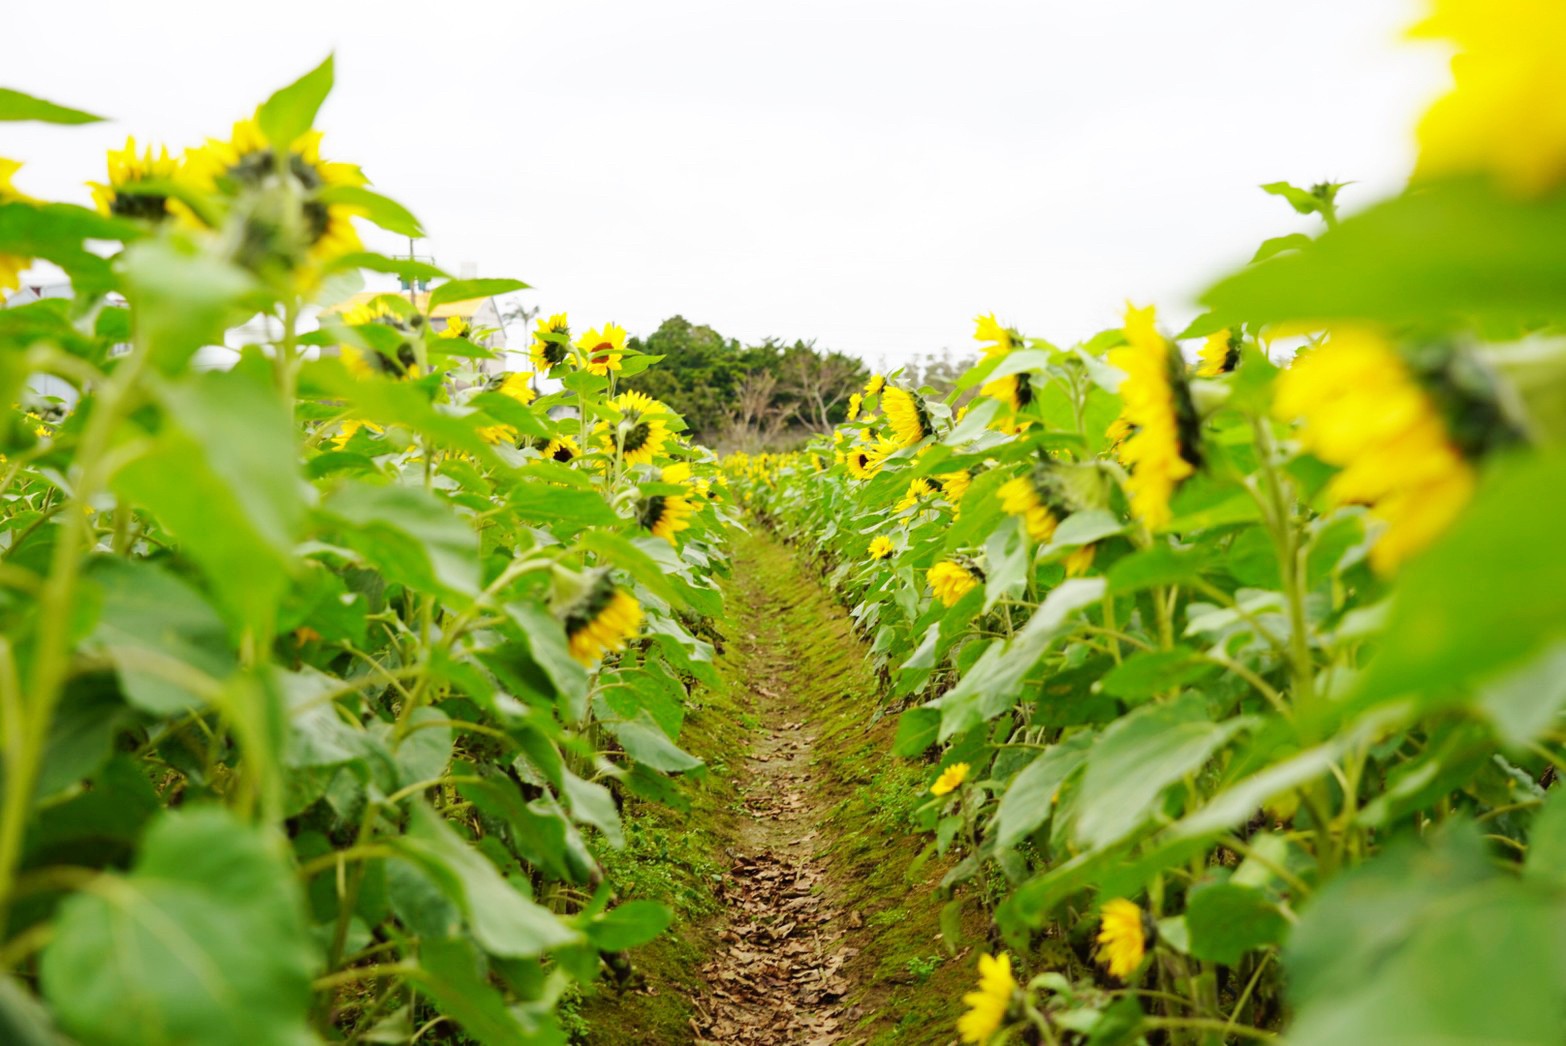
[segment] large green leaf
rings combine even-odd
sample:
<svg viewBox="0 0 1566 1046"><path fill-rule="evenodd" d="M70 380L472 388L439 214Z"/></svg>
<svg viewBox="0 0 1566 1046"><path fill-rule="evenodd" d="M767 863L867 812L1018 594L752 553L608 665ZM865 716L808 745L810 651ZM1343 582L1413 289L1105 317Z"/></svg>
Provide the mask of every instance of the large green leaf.
<svg viewBox="0 0 1566 1046"><path fill-rule="evenodd" d="M481 589L477 534L446 502L421 488L348 483L332 493L321 508L342 534L342 540L383 573L388 580L422 592L472 597Z"/></svg>
<svg viewBox="0 0 1566 1046"><path fill-rule="evenodd" d="M9 88L0 88L0 121L33 121L76 125L103 121L103 118L78 110L59 105Z"/></svg>
<svg viewBox="0 0 1566 1046"><path fill-rule="evenodd" d="M128 876L107 875L65 903L41 963L42 990L66 1030L86 1041L113 1046L148 1046L230 1041L239 1027L248 1043L295 1046L304 1040L314 958L304 922L302 897L280 838L240 822L221 808L208 808L165 813L149 828L137 864Z"/></svg>
<svg viewBox="0 0 1566 1046"><path fill-rule="evenodd" d="M428 307L432 311L440 305L480 298L485 298L527 289L528 285L520 280L499 278L451 280L436 287L431 293Z"/></svg>
<svg viewBox="0 0 1566 1046"><path fill-rule="evenodd" d="M258 110L257 122L268 140L278 147L285 147L312 128L320 107L333 87L334 75L334 58L329 54L318 66L291 84L275 92Z"/></svg>
<svg viewBox="0 0 1566 1046"><path fill-rule="evenodd" d="M1092 734L1080 733L1057 744L1030 763L1015 777L1002 796L995 818L996 846L1003 848L1014 846L1044 824L1053 811L1057 794L1062 783L1082 766L1093 739Z"/></svg>

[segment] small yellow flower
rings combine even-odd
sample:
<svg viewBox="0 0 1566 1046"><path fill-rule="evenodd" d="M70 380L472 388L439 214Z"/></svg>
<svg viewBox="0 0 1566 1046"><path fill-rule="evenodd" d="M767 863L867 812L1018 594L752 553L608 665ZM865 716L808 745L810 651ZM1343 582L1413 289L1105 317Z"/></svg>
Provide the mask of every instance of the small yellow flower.
<svg viewBox="0 0 1566 1046"><path fill-rule="evenodd" d="M613 323L606 323L601 331L592 328L576 342L577 348L582 351L584 358L583 368L597 376L606 376L612 371L621 371L627 331Z"/></svg>
<svg viewBox="0 0 1566 1046"><path fill-rule="evenodd" d="M930 793L935 796L944 796L955 790L967 777L970 771L969 763L959 762L947 767L930 787Z"/></svg>
<svg viewBox="0 0 1566 1046"><path fill-rule="evenodd" d="M904 496L897 505L897 511L901 512L918 507L923 500L937 493L938 489L936 485L926 478L917 478L912 480Z"/></svg>
<svg viewBox="0 0 1566 1046"><path fill-rule="evenodd" d="M20 285L20 274L30 266L31 258L0 252L0 291L17 289ZM28 198L15 189L11 182L21 163L0 157L0 203L15 203L28 202Z"/></svg>
<svg viewBox="0 0 1566 1046"><path fill-rule="evenodd" d="M1504 189L1520 196L1539 196L1566 183L1566 66L1560 59L1566 48L1566 6L1555 0L1432 0L1430 16L1411 30L1411 36L1455 40L1460 52L1453 63L1456 88L1433 104L1417 127L1420 150L1415 177L1424 178L1477 173L1491 175Z"/></svg>
<svg viewBox="0 0 1566 1046"><path fill-rule="evenodd" d="M1100 932L1098 936L1099 960L1113 976L1125 981L1142 964L1147 944L1142 910L1133 902L1123 899L1114 899L1105 903L1101 909Z"/></svg>
<svg viewBox="0 0 1566 1046"><path fill-rule="evenodd" d="M981 955L978 963L979 981L977 990L963 995L962 1002L969 1009L957 1020L957 1028L962 1043L983 1046L1003 1027L1018 986L1012 974L1009 955L1003 953L998 956Z"/></svg>
<svg viewBox="0 0 1566 1046"><path fill-rule="evenodd" d="M895 386L886 388L882 396L882 408L897 443L903 447L912 447L933 433L933 428L922 400L917 394Z"/></svg>
<svg viewBox="0 0 1566 1046"><path fill-rule="evenodd" d="M1391 345L1375 332L1365 328L1343 328L1333 332L1327 342L1298 358L1279 378L1273 409L1279 418L1304 420L1298 436L1303 447L1321 459L1343 469L1327 487L1328 496L1337 504L1365 504L1388 526L1371 551L1371 564L1385 574L1443 533L1468 501L1476 483L1474 470L1453 442L1438 409Z"/></svg>
<svg viewBox="0 0 1566 1046"><path fill-rule="evenodd" d="M878 437L875 444L860 443L845 452L845 462L850 475L857 479L869 479L879 470L888 456L901 448L897 443L884 437Z"/></svg>
<svg viewBox="0 0 1566 1046"><path fill-rule="evenodd" d="M998 322L993 313L974 318L976 326L974 340L980 342L983 354L986 359L1009 353L1016 345L1019 340L1015 332Z"/></svg>
<svg viewBox="0 0 1566 1046"><path fill-rule="evenodd" d="M853 421L857 419L861 410L862 400L861 393L855 392L849 398L846 414L847 421Z"/></svg>
<svg viewBox="0 0 1566 1046"><path fill-rule="evenodd" d="M389 327L406 336L393 351L386 352L345 344L340 347L341 358L346 368L356 377L365 378L380 376L395 380L416 379L420 376L413 323L384 302L382 295L342 312L342 320L353 326L381 325Z"/></svg>
<svg viewBox="0 0 1566 1046"><path fill-rule="evenodd" d="M964 595L985 580L982 572L976 567L948 559L937 563L927 571L927 578L936 598L943 606L951 607Z"/></svg>
<svg viewBox="0 0 1566 1046"><path fill-rule="evenodd" d="M582 597L564 613L564 624L572 657L585 666L592 667L607 653L621 649L639 630L643 615L640 605L634 597L616 587L606 571L599 574Z"/></svg>
<svg viewBox="0 0 1566 1046"><path fill-rule="evenodd" d="M472 328L461 316L452 316L447 319L445 327L441 330L439 337L444 339L459 340L472 340Z"/></svg>
<svg viewBox="0 0 1566 1046"><path fill-rule="evenodd" d="M134 137L128 137L124 149L109 152L107 159L108 183L88 183L97 209L102 215L161 221L170 215L170 201L166 195L155 193L120 192L125 188L148 182L174 182L180 175L180 163L169 156L166 146L155 155L150 146L138 154Z"/></svg>
<svg viewBox="0 0 1566 1046"><path fill-rule="evenodd" d="M878 373L872 375L865 386L864 395L867 398L878 395L884 388L886 384L886 380L884 376Z"/></svg>
<svg viewBox="0 0 1566 1046"><path fill-rule="evenodd" d="M355 419L349 419L342 422L340 430L333 442L334 447L341 448L348 443L357 432L364 430L378 434L383 431L382 427L372 422Z"/></svg>
<svg viewBox="0 0 1566 1046"><path fill-rule="evenodd" d="M939 480L944 497L954 506L958 506L971 485L972 478L969 472L963 470L955 472L939 474L936 478Z"/></svg>
<svg viewBox="0 0 1566 1046"><path fill-rule="evenodd" d="M531 359L536 371L542 374L548 374L551 368L565 361L569 355L569 338L570 334L567 313L562 313L539 319L530 352Z"/></svg>
<svg viewBox="0 0 1566 1046"><path fill-rule="evenodd" d="M1185 365L1176 347L1156 330L1154 309L1128 307L1124 330L1128 345L1109 351L1108 361L1127 375L1119 390L1123 404L1120 416L1108 432L1112 439L1122 432L1131 432L1117 447L1118 456L1130 473L1127 485L1134 511L1148 528L1157 529L1170 519L1169 499L1180 482L1192 475L1202 459L1196 445L1197 429L1196 416L1184 378Z"/></svg>
<svg viewBox="0 0 1566 1046"><path fill-rule="evenodd" d="M1024 373L1018 373L984 384L980 390L982 394L1005 404L1013 414L1018 413L1032 403L1034 396L1029 376Z"/></svg>
<svg viewBox="0 0 1566 1046"><path fill-rule="evenodd" d="M1207 378L1217 377L1234 370L1239 360L1241 342L1238 333L1226 329L1215 332L1207 337L1199 353L1199 362L1196 372L1197 376Z"/></svg>
<svg viewBox="0 0 1566 1046"><path fill-rule="evenodd" d="M1022 519L1026 532L1035 543L1046 543L1051 539L1058 525L1059 521L1031 474L1013 478L999 488L998 494L1003 512Z"/></svg>
<svg viewBox="0 0 1566 1046"><path fill-rule="evenodd" d="M880 534L872 540L868 547L868 555L873 560L882 560L891 556L895 550L895 545L889 537Z"/></svg>

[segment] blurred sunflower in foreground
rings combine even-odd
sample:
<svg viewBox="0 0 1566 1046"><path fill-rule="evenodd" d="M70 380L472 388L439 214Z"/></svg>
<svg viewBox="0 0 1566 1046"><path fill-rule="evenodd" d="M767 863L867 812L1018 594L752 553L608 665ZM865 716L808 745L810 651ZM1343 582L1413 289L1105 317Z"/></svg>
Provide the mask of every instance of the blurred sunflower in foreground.
<svg viewBox="0 0 1566 1046"><path fill-rule="evenodd" d="M1150 529L1155 530L1170 520L1169 502L1177 486L1201 465L1196 414L1185 379L1185 365L1177 347L1157 330L1154 308L1128 307L1124 327L1126 346L1109 351L1108 361L1127 375L1119 389L1124 407L1107 434L1117 442L1116 453L1129 472L1127 487L1134 513Z"/></svg>
<svg viewBox="0 0 1566 1046"><path fill-rule="evenodd" d="M22 271L28 268L32 259L16 255L0 252L0 291L17 289L20 284L19 278ZM15 189L12 183L13 177L23 164L0 157L0 204L19 203L30 202L28 198Z"/></svg>
<svg viewBox="0 0 1566 1046"><path fill-rule="evenodd" d="M570 653L575 660L587 667L593 666L607 653L622 649L628 640L636 635L643 617L641 606L635 598L616 586L607 571L601 571L592 578L583 594L565 610L563 617Z"/></svg>

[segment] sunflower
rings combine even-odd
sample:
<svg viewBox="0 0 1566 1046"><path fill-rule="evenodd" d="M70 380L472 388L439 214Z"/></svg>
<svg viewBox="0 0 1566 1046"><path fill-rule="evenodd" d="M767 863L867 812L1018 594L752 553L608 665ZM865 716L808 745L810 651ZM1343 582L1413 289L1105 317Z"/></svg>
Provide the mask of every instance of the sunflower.
<svg viewBox="0 0 1566 1046"><path fill-rule="evenodd" d="M1372 566L1386 574L1442 533L1469 500L1475 485L1475 472L1457 445L1435 401L1417 382L1408 365L1378 333L1363 327L1336 330L1327 342L1298 359L1279 379L1273 410L1280 418L1304 420L1298 436L1303 447L1318 458L1343 469L1326 488L1329 498L1337 504L1366 503L1387 528L1371 551Z"/></svg>
<svg viewBox="0 0 1566 1046"><path fill-rule="evenodd" d="M17 289L20 285L20 274L30 266L31 258L0 252L0 291ZM15 189L11 180L18 169L22 166L20 162L0 157L0 204L28 202L28 198Z"/></svg>
<svg viewBox="0 0 1566 1046"><path fill-rule="evenodd" d="M363 187L369 182L357 166L324 160L320 151L322 133L311 129L288 142L270 142L255 117L234 124L229 140L209 139L205 146L186 151L183 168L187 182L199 190L233 197L262 192L289 177L304 200L297 215L288 216L285 226L299 226L307 259L318 265L363 248L351 219L363 213L357 208L320 199L323 190L341 187ZM287 243L278 241L280 220L256 208L248 216L239 258L250 263L290 259L295 255Z"/></svg>
<svg viewBox="0 0 1566 1046"><path fill-rule="evenodd" d="M397 380L417 378L421 374L414 340L417 330L422 324L422 317L405 318L378 297L342 312L342 319L351 326L384 325L405 335L394 350L362 349L356 345L343 344L339 352L348 371L358 378L384 376Z"/></svg>
<svg viewBox="0 0 1566 1046"><path fill-rule="evenodd" d="M439 333L440 338L446 339L471 341L473 328L461 316L451 316L447 321L445 326Z"/></svg>
<svg viewBox="0 0 1566 1046"><path fill-rule="evenodd" d="M944 606L951 607L964 595L985 580L985 575L977 566L966 560L946 559L937 563L927 571L927 579L937 600Z"/></svg>
<svg viewBox="0 0 1566 1046"><path fill-rule="evenodd" d="M882 560L890 557L895 551L894 542L888 537L884 535L879 535L872 540L868 546L867 553L872 560Z"/></svg>
<svg viewBox="0 0 1566 1046"><path fill-rule="evenodd" d="M1226 329L1212 333L1208 336L1199 352L1199 362L1196 372L1196 376L1206 378L1217 377L1233 371L1238 364L1242 340L1239 332Z"/></svg>
<svg viewBox="0 0 1566 1046"><path fill-rule="evenodd" d="M592 328L576 341L576 346L584 355L583 368L597 376L606 376L612 371L621 371L627 331L613 323L606 323L601 331Z"/></svg>
<svg viewBox="0 0 1566 1046"><path fill-rule="evenodd" d="M970 765L965 762L959 762L946 767L929 789L930 794L937 797L944 796L954 791L967 777L970 771Z"/></svg>
<svg viewBox="0 0 1566 1046"><path fill-rule="evenodd" d="M1121 414L1110 430L1111 437L1129 428L1132 434L1117 446L1117 454L1130 473L1127 485L1135 513L1149 529L1157 529L1170 519L1169 500L1179 483L1194 473L1202 461L1197 445L1197 420L1184 377L1184 362L1177 348L1156 330L1154 309L1128 307L1124 331L1128 345L1109 351L1108 361L1126 374L1120 389L1123 404Z"/></svg>
<svg viewBox="0 0 1566 1046"><path fill-rule="evenodd" d="M876 373L869 378L864 389L864 396L867 398L876 396L886 387L886 379L882 374Z"/></svg>
<svg viewBox="0 0 1566 1046"><path fill-rule="evenodd" d="M899 449L899 444L882 436L878 436L874 444L862 442L845 452L845 464L851 476L858 479L869 479L880 469L886 458Z"/></svg>
<svg viewBox="0 0 1566 1046"><path fill-rule="evenodd" d="M949 503L955 506L959 505L963 497L971 485L973 476L965 469L953 472L937 474L936 478L940 484L943 495Z"/></svg>
<svg viewBox="0 0 1566 1046"><path fill-rule="evenodd" d="M563 463L568 463L580 455L581 450L574 438L566 434L559 434L552 438L540 437L533 442L534 449L538 450L542 457Z"/></svg>
<svg viewBox="0 0 1566 1046"><path fill-rule="evenodd" d="M1034 396L1030 377L1025 373L1016 373L985 384L981 388L981 394L997 400L1005 404L1013 414L1019 413L1033 402Z"/></svg>
<svg viewBox="0 0 1566 1046"><path fill-rule="evenodd" d="M998 494L1003 511L1022 520L1027 534L1036 543L1046 543L1051 539L1060 521L1052 505L1053 497L1045 470L1040 466L1027 475L1017 476L999 487Z"/></svg>
<svg viewBox="0 0 1566 1046"><path fill-rule="evenodd" d="M850 395L846 412L846 420L853 421L857 419L861 409L862 401L862 395L856 391Z"/></svg>
<svg viewBox="0 0 1566 1046"><path fill-rule="evenodd" d="M969 1009L959 1017L956 1025L962 1043L980 1046L988 1042L1004 1025L1018 985L1012 974L1009 955L1003 953L998 956L981 955L978 962L979 978L977 990L963 994L962 1002Z"/></svg>
<svg viewBox="0 0 1566 1046"><path fill-rule="evenodd" d="M600 571L591 581L585 593L563 613L563 621L572 657L588 668L597 663L606 653L622 649L628 640L637 634L644 613L636 599L616 586L606 571Z"/></svg>
<svg viewBox="0 0 1566 1046"><path fill-rule="evenodd" d="M1098 958L1111 975L1126 981L1142 963L1150 936L1144 914L1136 904L1126 899L1114 899L1105 903L1101 909L1100 931L1097 938L1099 946Z"/></svg>
<svg viewBox="0 0 1566 1046"><path fill-rule="evenodd" d="M155 192L121 192L125 188L149 182L170 183L180 177L180 163L169 156L166 146L155 154L150 146L138 154L134 137L128 137L123 149L109 152L107 156L108 183L88 183L97 209L102 215L157 221L170 217L170 200L166 195Z"/></svg>
<svg viewBox="0 0 1566 1046"><path fill-rule="evenodd" d="M938 484L926 478L916 478L911 481L906 493L897 506L897 511L901 512L918 507L923 500L938 493L940 488Z"/></svg>
<svg viewBox="0 0 1566 1046"><path fill-rule="evenodd" d="M570 334L567 313L553 314L547 320L539 318L530 352L532 363L538 373L548 374L551 368L565 361L569 355L569 342Z"/></svg>
<svg viewBox="0 0 1566 1046"><path fill-rule="evenodd" d="M628 391L614 398L610 403L622 414L622 419L611 432L607 423L600 423L597 429L604 449L609 452L618 452L626 465L649 463L662 451L670 436L666 421L668 410L663 404L640 392Z"/></svg>
<svg viewBox="0 0 1566 1046"><path fill-rule="evenodd" d="M1020 343L1020 335L1015 331L999 323L993 313L976 317L974 339L981 343L984 358L989 359L1007 354Z"/></svg>
<svg viewBox="0 0 1566 1046"><path fill-rule="evenodd" d="M532 372L513 372L494 376L487 381L482 390L489 392L496 392L524 405L531 403L536 395L531 385ZM517 445L518 433L514 426L503 423L478 428L479 435L489 443Z"/></svg>
<svg viewBox="0 0 1566 1046"><path fill-rule="evenodd" d="M1410 30L1413 37L1450 39L1458 44L1460 52L1454 61L1455 89L1435 102L1418 125L1419 155L1415 175L1421 178L1478 173L1491 175L1506 191L1523 196L1540 196L1566 183L1566 70L1559 58L1566 45L1566 7L1556 0L1434 0L1430 17Z"/></svg>
<svg viewBox="0 0 1566 1046"><path fill-rule="evenodd" d="M638 512L638 521L641 526L672 544L677 544L675 535L690 526L689 517L695 513L695 506L682 495L654 495L644 499L640 504Z"/></svg>
<svg viewBox="0 0 1566 1046"><path fill-rule="evenodd" d="M882 397L882 408L898 445L902 447L912 447L934 432L924 402L917 394L896 386L886 387Z"/></svg>
<svg viewBox="0 0 1566 1046"><path fill-rule="evenodd" d="M342 422L339 432L333 441L334 448L340 449L346 445L356 433L362 430L377 434L383 431L382 427L372 422L356 419L348 419Z"/></svg>

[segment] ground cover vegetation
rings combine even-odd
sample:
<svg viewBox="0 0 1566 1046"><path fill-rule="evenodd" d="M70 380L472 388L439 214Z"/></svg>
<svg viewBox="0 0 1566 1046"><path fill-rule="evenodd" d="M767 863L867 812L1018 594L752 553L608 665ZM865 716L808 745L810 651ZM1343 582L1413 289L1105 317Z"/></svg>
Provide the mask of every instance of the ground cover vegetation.
<svg viewBox="0 0 1566 1046"><path fill-rule="evenodd" d="M1558 5L1521 1L1484 6L1441 0L1414 33L1458 44L1457 84L1419 123L1420 162L1407 191L1340 217L1338 184L1263 187L1321 226L1264 242L1252 262L1205 292L1206 313L1181 332L1164 329L1150 305L1128 305L1122 327L1061 347L981 315L974 334L985 356L958 384L979 394L966 408L895 374L872 376L834 432L794 454L731 457L732 486L753 514L829 564L829 578L866 634L901 713L898 752L929 760L921 816L935 849L958 859L945 879L951 913L985 912L991 932L946 946L980 945L958 1032L963 1042L1080 1043L1286 1041L1313 1044L1558 1041L1566 1012L1563 737L1566 560L1558 540L1566 467L1560 242L1566 223L1566 142L1552 48L1566 41L1566 17Z"/></svg>

